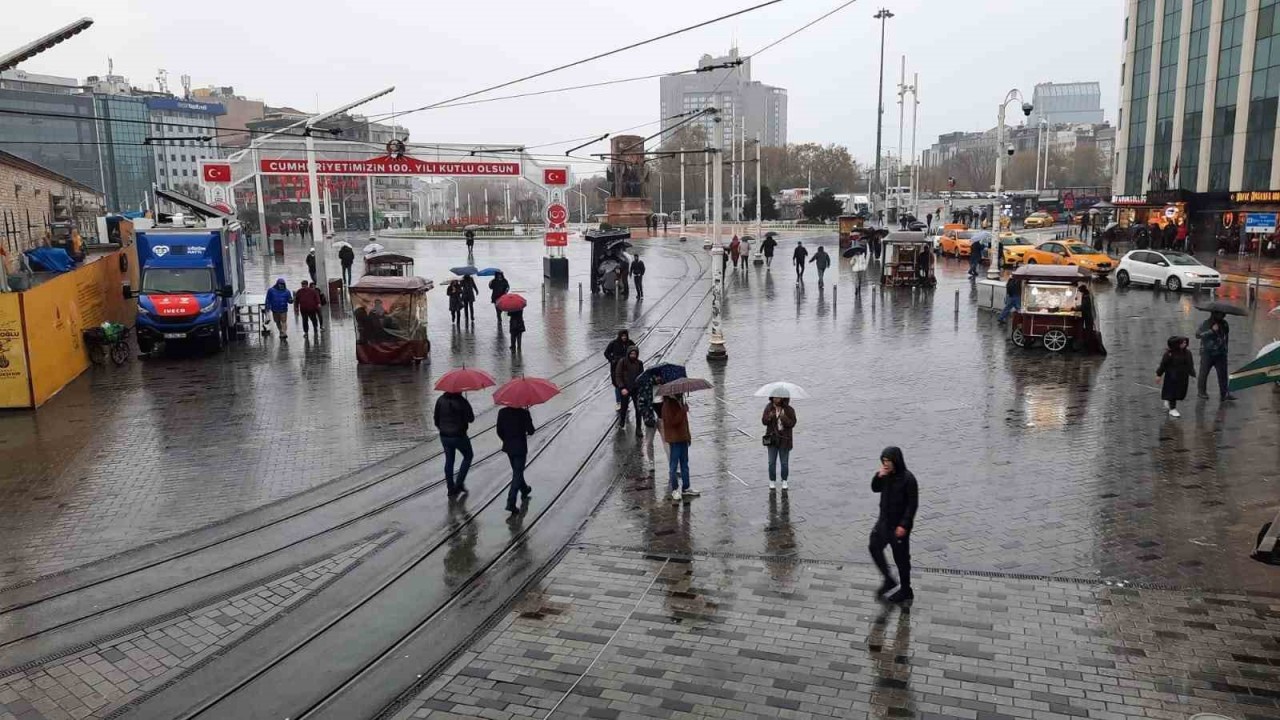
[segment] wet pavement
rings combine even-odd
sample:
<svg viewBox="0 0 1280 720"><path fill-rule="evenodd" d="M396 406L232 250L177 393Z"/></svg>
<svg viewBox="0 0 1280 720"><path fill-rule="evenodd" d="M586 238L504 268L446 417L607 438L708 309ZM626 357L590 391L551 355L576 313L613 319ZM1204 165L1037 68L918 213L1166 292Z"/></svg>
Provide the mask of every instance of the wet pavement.
<svg viewBox="0 0 1280 720"><path fill-rule="evenodd" d="M1246 559L1256 529L1280 507L1272 489L1280 473L1280 392L1257 387L1230 404L1189 400L1178 421L1165 416L1152 375L1168 335L1191 335L1200 318L1190 295L1094 284L1108 358L1014 349L989 313L977 310L963 264L943 260L935 291L855 289L855 276L844 262L821 290L811 267L802 290L785 260L795 241L785 239L774 267L729 272L725 312L728 364L708 367L701 314L665 357L714 382L715 390L692 396L693 479L703 496L677 506L665 499L666 461L660 444L621 433L592 454L614 481L563 560L439 678L426 659L400 665L414 691L397 717L865 717L1184 717L1188 708L1226 710L1235 717L1280 717L1274 601L1280 571ZM431 378L446 367L467 362L495 372L552 375L599 352L620 322L652 327L645 353L677 336L681 320L644 314L693 282L695 248L669 237L641 244L649 271L645 304L576 297L586 259L575 245L570 288L541 290L538 245L512 241L476 242L476 261L503 266L532 303L523 357L512 358L485 302L477 308L477 330L451 333L442 301L431 304L432 368L356 368L350 324L339 317L329 338L313 344L254 339L224 356L139 362L88 374L37 414L0 415L0 448L19 462L0 472L0 492L12 511L0 531L0 584L11 586L296 495L430 440ZM921 574L914 613L881 615L864 549L876 502L867 483L883 445L900 444L922 487L913 553ZM443 580L420 579L425 593L470 587L482 597L520 588L564 540L517 542L514 554L494 555L523 532L471 520L448 541ZM165 685L190 653L267 647L380 573L376 561L307 602L297 616L236 649L207 623L227 614L222 596L183 611L189 637L150 648L150 680ZM799 416L789 492L768 492L756 387L779 378L798 382L815 396L795 403ZM1280 318L1265 314L1280 298L1265 290L1258 313L1232 321L1232 367L1280 333ZM603 430L593 411L548 445L551 466L538 464L539 488L559 481L554 461L583 454ZM22 673L0 675L0 699L63 687L84 706L82 682L57 680L53 670L108 647L105 640L41 664L44 684L12 689ZM418 257L418 273L437 280L459 259L460 241L385 241ZM597 500L589 494L547 508L532 536L567 537ZM298 568L338 567L356 545L333 536ZM487 463L478 485L487 496L505 477ZM431 523L395 522L425 539L436 531ZM494 607L492 601L462 596L453 609ZM234 589L276 588L280 573ZM157 620L134 630L147 638L170 627ZM286 595L276 595L250 604L267 613ZM463 641L443 617L437 638ZM283 265L290 277L301 277L301 255ZM255 264L259 284L281 272ZM1221 297L1243 301L1243 288L1228 285ZM164 696L183 703L181 684Z"/></svg>

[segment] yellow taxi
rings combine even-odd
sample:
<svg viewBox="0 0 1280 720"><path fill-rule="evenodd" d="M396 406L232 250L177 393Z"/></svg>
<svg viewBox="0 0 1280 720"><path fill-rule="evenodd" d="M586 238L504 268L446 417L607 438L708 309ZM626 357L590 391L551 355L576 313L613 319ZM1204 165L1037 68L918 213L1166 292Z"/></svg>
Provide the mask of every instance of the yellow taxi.
<svg viewBox="0 0 1280 720"><path fill-rule="evenodd" d="M998 241L1002 247L1003 264L1007 266L1015 266L1023 263L1025 254L1029 250L1033 248L1033 243L1030 239L1012 232L1001 232Z"/></svg>
<svg viewBox="0 0 1280 720"><path fill-rule="evenodd" d="M1035 228L1041 228L1050 227L1055 224L1055 220L1050 214L1042 212L1036 212L1027 216L1024 221L1024 228L1030 229Z"/></svg>
<svg viewBox="0 0 1280 720"><path fill-rule="evenodd" d="M977 231L973 230L962 224L946 224L938 244L941 255L952 255L958 258L969 256L972 242L972 238Z"/></svg>
<svg viewBox="0 0 1280 720"><path fill-rule="evenodd" d="M1024 252L1023 256L1025 264L1064 265L1075 265L1102 278L1107 275L1116 267L1113 259L1105 254L1098 252L1088 245L1076 239L1066 239L1061 241L1055 240L1043 242Z"/></svg>

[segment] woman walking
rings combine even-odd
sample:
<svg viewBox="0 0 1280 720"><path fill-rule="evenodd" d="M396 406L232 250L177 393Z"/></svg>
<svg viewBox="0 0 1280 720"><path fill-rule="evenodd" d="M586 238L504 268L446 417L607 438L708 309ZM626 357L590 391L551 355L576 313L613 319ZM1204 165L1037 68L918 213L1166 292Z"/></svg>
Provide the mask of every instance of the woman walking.
<svg viewBox="0 0 1280 720"><path fill-rule="evenodd" d="M500 324L502 312L496 305L498 299L509 292L510 288L509 282L501 271L495 273L494 277L489 283L489 287L491 291L491 301L494 305L497 318Z"/></svg>
<svg viewBox="0 0 1280 720"><path fill-rule="evenodd" d="M1193 357L1188 348L1190 339L1180 336L1169 337L1167 344L1168 348L1163 355L1156 372L1157 380L1162 382L1161 397L1170 417L1178 418L1182 415L1177 409L1177 402L1185 399L1191 378L1196 376Z"/></svg>
<svg viewBox="0 0 1280 720"><path fill-rule="evenodd" d="M451 280L448 285L446 291L448 302L449 310L451 314L452 322L455 326L459 325L461 312L463 307L462 300L462 288L458 280Z"/></svg>
<svg viewBox="0 0 1280 720"><path fill-rule="evenodd" d="M690 487L689 472L689 450L691 442L691 435L688 418L688 409L681 395L667 396L663 402L660 427L662 431L663 439L669 446L669 487L672 501L678 502L684 497L693 497L701 494ZM681 482L677 484L677 470L681 476Z"/></svg>
<svg viewBox="0 0 1280 720"><path fill-rule="evenodd" d="M789 455L793 445L793 429L797 423L796 413L790 405L790 398L770 397L769 402L763 412L762 422L766 429L763 442L767 448L768 460L769 490L776 490L777 464L781 462L781 487L784 492L788 491Z"/></svg>

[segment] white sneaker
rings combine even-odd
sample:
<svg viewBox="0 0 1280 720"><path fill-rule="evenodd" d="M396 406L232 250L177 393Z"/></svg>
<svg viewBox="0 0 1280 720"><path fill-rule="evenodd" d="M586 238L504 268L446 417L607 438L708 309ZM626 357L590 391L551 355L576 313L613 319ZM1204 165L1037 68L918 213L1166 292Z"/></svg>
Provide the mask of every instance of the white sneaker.
<svg viewBox="0 0 1280 720"><path fill-rule="evenodd" d="M693 497L700 496L700 492L692 488L688 488L683 491L683 495L687 497Z"/></svg>
<svg viewBox="0 0 1280 720"><path fill-rule="evenodd" d="M788 485L787 481L783 480L781 484L782 490L786 491L787 489L788 491Z"/></svg>
<svg viewBox="0 0 1280 720"><path fill-rule="evenodd" d="M776 482L771 480L769 483L769 488L771 491L776 489Z"/></svg>
<svg viewBox="0 0 1280 720"><path fill-rule="evenodd" d="M682 498L682 494L680 490L676 490L671 493L671 497L672 501L679 502Z"/></svg>
<svg viewBox="0 0 1280 720"><path fill-rule="evenodd" d="M1168 410L1171 417L1177 418L1181 417L1181 413L1176 408Z"/></svg>

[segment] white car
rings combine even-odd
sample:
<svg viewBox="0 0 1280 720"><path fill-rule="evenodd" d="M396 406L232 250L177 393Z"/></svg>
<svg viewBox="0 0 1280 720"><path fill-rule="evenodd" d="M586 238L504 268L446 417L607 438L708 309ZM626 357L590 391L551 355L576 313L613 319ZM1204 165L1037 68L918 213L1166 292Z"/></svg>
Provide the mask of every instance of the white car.
<svg viewBox="0 0 1280 720"><path fill-rule="evenodd" d="M1203 288L1215 288L1221 285L1221 275L1214 269L1204 265L1190 255L1181 252L1146 250L1132 250L1119 261L1116 279L1119 286L1124 287L1131 283L1159 285L1171 291L1178 291L1184 288L1198 289Z"/></svg>

